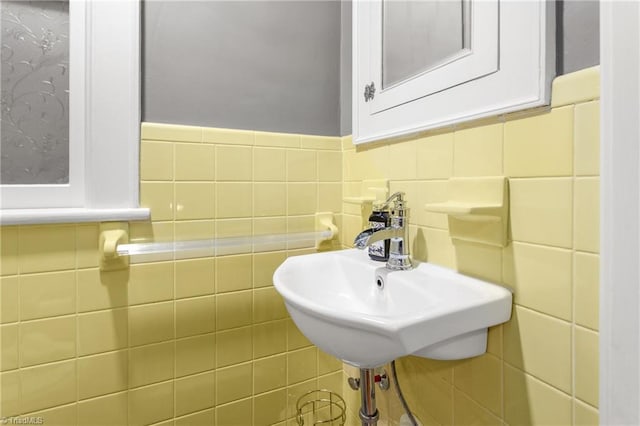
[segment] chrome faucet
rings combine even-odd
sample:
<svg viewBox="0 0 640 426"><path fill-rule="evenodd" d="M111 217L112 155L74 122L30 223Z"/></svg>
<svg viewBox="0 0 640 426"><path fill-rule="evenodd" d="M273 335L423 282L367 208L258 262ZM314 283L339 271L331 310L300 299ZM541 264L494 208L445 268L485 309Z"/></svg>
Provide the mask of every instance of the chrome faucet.
<svg viewBox="0 0 640 426"><path fill-rule="evenodd" d="M389 256L386 267L391 270L407 270L412 268L409 246L409 231L408 216L409 210L406 206L406 201L403 192L396 192L387 199L384 204L383 209L389 211L390 226L378 229L371 228L363 231L357 235L354 241L354 246L359 249L363 249L376 242L383 240L390 239Z"/></svg>

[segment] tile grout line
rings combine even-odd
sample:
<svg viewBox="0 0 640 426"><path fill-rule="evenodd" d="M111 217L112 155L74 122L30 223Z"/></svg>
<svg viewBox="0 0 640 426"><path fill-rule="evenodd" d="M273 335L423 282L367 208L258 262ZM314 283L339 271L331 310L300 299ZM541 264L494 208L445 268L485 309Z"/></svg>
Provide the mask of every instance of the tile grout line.
<svg viewBox="0 0 640 426"><path fill-rule="evenodd" d="M576 421L575 413L576 387L576 348L575 344L576 328L575 316L576 298L575 266L576 252L575 242L576 236L576 219L577 215L576 204L576 151L577 151L575 134L576 134L576 110L575 103L571 105L572 109L572 139L571 143L572 151L572 185L571 189L572 225L571 234L572 238L571 255L571 294L572 298L571 303L571 342L570 347L571 369L571 409L570 407L572 425L575 425Z"/></svg>
<svg viewBox="0 0 640 426"><path fill-rule="evenodd" d="M80 400L80 390L79 353L79 341L80 337L79 328L79 319L78 310L79 294L78 267L78 224L74 228L74 237L76 246L75 249L75 269L74 273L75 289L75 322L74 320L75 336L74 342L75 358L74 367L76 375L76 392L75 399L76 407L75 412L76 422L79 423L79 416L78 403Z"/></svg>
<svg viewBox="0 0 640 426"><path fill-rule="evenodd" d="M176 342L177 334L176 285L176 254L173 250L172 255L173 295L172 301L173 333L172 342L173 340L173 372L171 382L172 380L172 400L173 404L172 411L172 418L175 419L176 415L176 411L177 393L175 384L177 368L177 358ZM173 193L173 198L172 202L174 215L173 220L173 241L176 241L176 199L177 165L177 146L174 142L172 146L172 154L173 160L172 169ZM200 128L200 143L203 143L203 132ZM215 166L216 153L214 147L214 164ZM130 378L127 373L128 385L130 387ZM127 412L127 420L130 424L129 414Z"/></svg>

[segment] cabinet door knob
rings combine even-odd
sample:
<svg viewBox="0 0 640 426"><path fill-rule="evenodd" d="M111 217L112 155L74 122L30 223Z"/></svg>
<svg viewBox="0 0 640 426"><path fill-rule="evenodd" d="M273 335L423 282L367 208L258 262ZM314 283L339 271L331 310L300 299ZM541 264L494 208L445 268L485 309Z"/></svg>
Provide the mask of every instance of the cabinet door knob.
<svg viewBox="0 0 640 426"><path fill-rule="evenodd" d="M365 85L364 92L364 96L365 102L368 102L369 100L373 100L375 93L375 86L373 82L372 81L369 85Z"/></svg>

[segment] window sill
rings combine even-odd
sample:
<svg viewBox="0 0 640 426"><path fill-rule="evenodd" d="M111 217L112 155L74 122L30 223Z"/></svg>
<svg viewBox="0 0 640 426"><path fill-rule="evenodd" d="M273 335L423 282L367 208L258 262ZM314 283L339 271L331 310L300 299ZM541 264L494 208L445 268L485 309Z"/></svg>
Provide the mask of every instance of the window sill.
<svg viewBox="0 0 640 426"><path fill-rule="evenodd" d="M95 222L116 221L140 221L150 219L150 210L147 208L126 208L104 209L68 208L55 208L45 209L10 209L0 210L0 225L4 226L9 225L27 225L44 224L67 223Z"/></svg>

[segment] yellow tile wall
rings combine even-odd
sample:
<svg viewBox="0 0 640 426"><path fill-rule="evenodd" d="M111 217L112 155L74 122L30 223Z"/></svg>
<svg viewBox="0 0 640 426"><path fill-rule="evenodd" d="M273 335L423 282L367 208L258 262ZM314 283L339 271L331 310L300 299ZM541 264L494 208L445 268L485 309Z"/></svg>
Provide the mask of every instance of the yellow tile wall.
<svg viewBox="0 0 640 426"><path fill-rule="evenodd" d="M141 204L152 209L152 222L129 224L132 241L163 241L314 230L313 213L318 209L335 210L343 242L350 242L362 226L358 210L342 203L342 192L352 194L364 179L389 178L391 190L405 190L412 210L410 224L414 256L514 288L514 317L508 324L490 329L487 355L453 363L406 356L397 363L407 400L423 423L448 425L597 424L598 414L598 190L599 71L595 68L560 77L554 82L552 108L547 112L499 118L432 133L398 143L388 142L355 148L349 139L144 123L142 128ZM346 387L340 363L313 347L290 320L270 281L273 271L286 257L313 251L281 244L259 252L250 248L214 257L131 264L130 270L101 273L97 267L98 224L0 227L0 415L44 416L48 425L232 425L292 424L296 399L303 392L321 387L343 391L349 406L349 422L356 425L359 395ZM451 243L445 215L423 212L422 204L446 200L448 177L508 175L511 185L510 245L503 249ZM403 410L392 392L379 392L378 402L383 420L398 421Z"/></svg>
<svg viewBox="0 0 640 426"><path fill-rule="evenodd" d="M291 424L297 399L304 390L326 387L342 392L341 363L315 348L295 327L272 283L273 272L287 257L315 250L282 245L201 258L132 263L127 271L99 272L97 254L98 224L72 224L66 225L2 227L0 233L0 416L43 416L46 425L252 425ZM151 222L130 223L131 241L162 241L314 231L314 213L320 208L334 210L340 223L342 192L342 140L338 138L143 123L141 147L141 205L151 209Z"/></svg>
<svg viewBox="0 0 640 426"><path fill-rule="evenodd" d="M427 134L400 142L391 141L355 147L348 136L343 139L343 160L344 193L352 193L363 179L387 178L391 191L404 190L412 210L410 218L413 256L419 259L455 268L466 273L509 286L514 290L514 314L510 322L490 330L487 354L473 359L453 362L434 361L416 357L406 357L398 361L398 372L407 400L423 424L462 425L576 425L597 424L598 412L599 132L599 69L595 67L557 78L553 83L552 107L547 111L496 118ZM472 176L503 175L510 178L510 243L504 250L462 243L452 244L447 232L446 216L424 212L421 207L428 202L440 202L447 199L447 177ZM393 392L378 392L378 404L383 420L397 422L403 411ZM351 242L362 226L359 213L346 203L343 207L343 242ZM357 426L358 394L344 386L350 412L349 423ZM354 370L347 368L345 374L354 375Z"/></svg>

